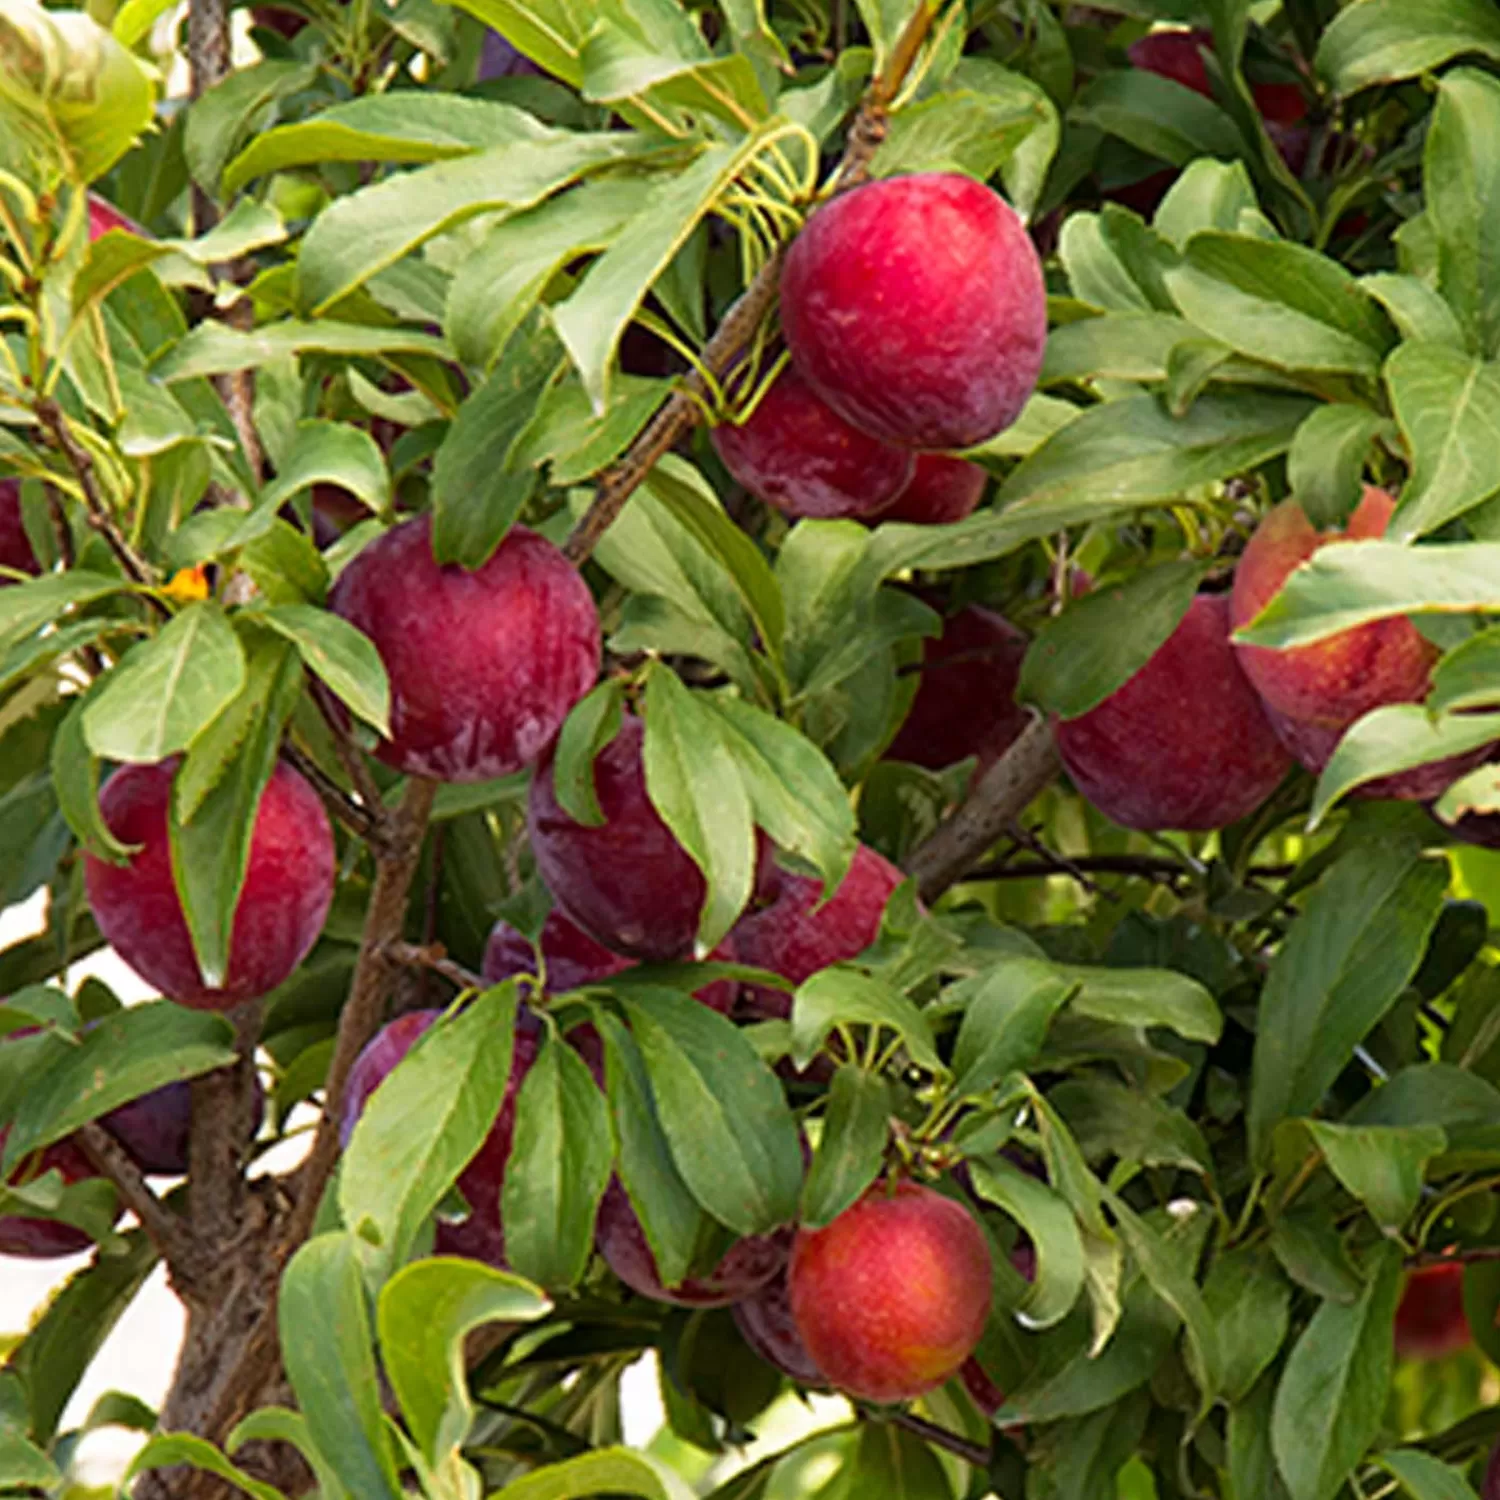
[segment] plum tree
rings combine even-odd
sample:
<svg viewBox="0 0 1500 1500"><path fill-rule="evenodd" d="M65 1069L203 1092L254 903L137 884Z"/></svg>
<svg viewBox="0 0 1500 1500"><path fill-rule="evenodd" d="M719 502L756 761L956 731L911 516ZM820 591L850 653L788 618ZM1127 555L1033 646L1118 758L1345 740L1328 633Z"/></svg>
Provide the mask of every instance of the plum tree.
<svg viewBox="0 0 1500 1500"><path fill-rule="evenodd" d="M628 717L594 762L595 788L604 822L595 827L573 821L556 801L551 758L544 758L530 786L527 830L537 867L562 912L589 936L613 953L661 962L681 958L691 951L707 889L700 870L667 826L648 795L642 755L645 728L639 719Z"/></svg>
<svg viewBox="0 0 1500 1500"><path fill-rule="evenodd" d="M713 431L713 443L730 474L763 502L793 518L870 518L888 509L913 482L916 460L911 453L864 434L844 420L814 393L791 365L771 384L745 422L719 424Z"/></svg>
<svg viewBox="0 0 1500 1500"><path fill-rule="evenodd" d="M1137 829L1218 829L1248 815L1269 796L1289 768L1289 759L1238 662L1229 638L1230 603L1225 595L1198 594L1167 641L1120 688L1086 713L1056 725L1057 746L1065 767L1083 795L1115 822Z"/></svg>
<svg viewBox="0 0 1500 1500"><path fill-rule="evenodd" d="M975 1350L988 1319L991 1297L991 1259L984 1235L966 1209L930 1188L906 1181L873 1190L823 1229L798 1231L787 1277L795 1325L811 1358L833 1386L863 1399L883 1403L916 1397L952 1378Z"/></svg>
<svg viewBox="0 0 1500 1500"><path fill-rule="evenodd" d="M546 750L572 705L594 684L599 663L599 621L592 597L578 574L549 542L524 528L514 528L484 566L472 572L438 564L433 557L431 517L424 515L395 527L365 549L342 574L330 597L330 608L372 637L391 680L391 737L377 752L387 763L409 773L456 781L476 781L508 775L531 764Z"/></svg>
<svg viewBox="0 0 1500 1500"><path fill-rule="evenodd" d="M1014 212L998 195L968 177L946 173L923 173L874 182L841 195L818 210L794 242L781 277L781 312L787 341L800 374L828 404L855 427L893 444L920 449L963 449L983 442L1013 423L1036 385L1046 334L1045 290L1037 254Z"/></svg>
<svg viewBox="0 0 1500 1500"><path fill-rule="evenodd" d="M182 1005L222 1011L276 989L308 955L322 930L333 897L335 852L331 827L321 799L303 777L284 762L277 765L261 797L251 840L243 885L234 914L227 970L217 984L207 983L200 969L174 878L168 814L177 762L123 766L110 777L100 797L100 811L114 837L138 850L120 866L89 853L85 866L85 882L92 913L106 939L142 978Z"/></svg>

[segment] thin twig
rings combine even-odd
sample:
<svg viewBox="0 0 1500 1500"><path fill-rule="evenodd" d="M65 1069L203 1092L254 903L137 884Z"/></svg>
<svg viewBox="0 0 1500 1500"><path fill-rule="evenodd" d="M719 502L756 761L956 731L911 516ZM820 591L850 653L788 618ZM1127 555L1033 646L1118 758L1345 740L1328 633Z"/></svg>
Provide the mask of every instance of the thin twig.
<svg viewBox="0 0 1500 1500"><path fill-rule="evenodd" d="M896 1411L885 1417L887 1421L962 1459L970 1465L983 1470L988 1470L992 1456L990 1448L972 1441L953 1431L907 1411Z"/></svg>
<svg viewBox="0 0 1500 1500"><path fill-rule="evenodd" d="M385 951L391 961L404 966L432 972L442 976L461 990L486 988L486 982L483 977L447 957L445 948L439 943L419 945L401 941L387 943Z"/></svg>
<svg viewBox="0 0 1500 1500"><path fill-rule="evenodd" d="M930 903L963 877L969 869L1010 827L1023 810L1058 775L1061 765L1049 725L1039 717L1024 731L1000 759L974 784L966 800L924 841L905 860L905 871L916 878L920 895Z"/></svg>
<svg viewBox="0 0 1500 1500"><path fill-rule="evenodd" d="M593 501L566 541L564 552L574 564L583 563L657 462L699 422L708 385L695 371L664 405L619 461L599 475ZM886 133L889 107L926 40L937 10L932 0L924 0L905 28L880 76L872 83L847 134L845 150L833 177L833 191L840 192L857 185L867 177L871 161ZM718 380L741 359L777 300L782 257L780 251L768 260L725 316L703 351L702 364Z"/></svg>
<svg viewBox="0 0 1500 1500"><path fill-rule="evenodd" d="M136 1163L114 1137L98 1122L89 1122L76 1131L74 1139L94 1166L116 1187L122 1203L135 1217L175 1274L190 1282L202 1269L198 1247L188 1225L161 1200L147 1182Z"/></svg>
<svg viewBox="0 0 1500 1500"><path fill-rule="evenodd" d="M1420 1268L1448 1264L1456 1265L1500 1261L1500 1246L1481 1246L1440 1252L1422 1251L1406 1257L1404 1264L1410 1268Z"/></svg>
<svg viewBox="0 0 1500 1500"><path fill-rule="evenodd" d="M282 757L305 777L318 793L333 816L349 830L374 848L378 848L383 835L377 816L352 798L302 748L287 739L282 748Z"/></svg>
<svg viewBox="0 0 1500 1500"><path fill-rule="evenodd" d="M67 418L56 401L50 397L40 397L35 404L36 416L69 463L83 492L90 525L102 535L114 553L127 577L137 584L150 587L159 582L155 570L134 549L118 525L99 491L93 458L73 434Z"/></svg>
<svg viewBox="0 0 1500 1500"><path fill-rule="evenodd" d="M1083 873L1131 875L1160 880L1173 880L1185 877L1190 873L1175 861L1147 856L1122 855L1118 856L1088 856L1065 861L1048 858L978 866L964 875L965 882L991 881L1032 878L1051 875Z"/></svg>
<svg viewBox="0 0 1500 1500"><path fill-rule="evenodd" d="M329 729L341 764L354 789L358 801L373 811L382 807L382 798L363 754L353 740L348 717L336 704L332 696L323 684L315 681L312 685L312 696Z"/></svg>

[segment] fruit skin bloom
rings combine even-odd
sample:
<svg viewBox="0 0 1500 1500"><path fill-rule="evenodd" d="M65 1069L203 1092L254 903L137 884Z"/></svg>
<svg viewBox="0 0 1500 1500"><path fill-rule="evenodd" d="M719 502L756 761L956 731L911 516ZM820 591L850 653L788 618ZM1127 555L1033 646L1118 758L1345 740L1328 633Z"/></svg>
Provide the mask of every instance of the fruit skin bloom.
<svg viewBox="0 0 1500 1500"><path fill-rule="evenodd" d="M799 373L833 409L860 430L902 447L958 451L984 442L1013 423L1036 387L1046 338L1046 294L1040 261L1021 221L1005 201L987 187L959 174L926 173L877 181L837 196L815 212L791 246L781 278L781 313L785 335Z"/></svg>
<svg viewBox="0 0 1500 1500"><path fill-rule="evenodd" d="M822 1230L798 1232L788 1273L792 1313L808 1355L834 1386L857 1397L881 1404L914 1398L946 1382L970 1356L982 1336L992 1301L992 1264L985 1235L965 1208L930 1188L903 1181L893 1188L878 1186Z"/></svg>

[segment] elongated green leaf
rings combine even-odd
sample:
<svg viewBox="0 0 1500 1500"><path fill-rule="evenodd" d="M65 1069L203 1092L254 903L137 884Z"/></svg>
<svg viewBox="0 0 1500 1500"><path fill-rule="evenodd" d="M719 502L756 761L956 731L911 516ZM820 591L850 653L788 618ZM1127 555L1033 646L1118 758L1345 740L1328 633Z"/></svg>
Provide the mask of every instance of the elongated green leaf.
<svg viewBox="0 0 1500 1500"><path fill-rule="evenodd" d="M1061 976L1075 986L1068 1002L1070 1010L1097 1020L1135 1026L1163 1026L1190 1040L1212 1043L1220 1036L1224 1018L1208 989L1188 975L1165 969L1097 967L1070 965L1058 967Z"/></svg>
<svg viewBox="0 0 1500 1500"><path fill-rule="evenodd" d="M699 957L705 956L729 931L749 900L754 876L755 846L751 803L733 755L718 726L718 717L667 668L655 667L647 681L643 762L647 791L652 804L703 874L707 889L696 942Z"/></svg>
<svg viewBox="0 0 1500 1500"><path fill-rule="evenodd" d="M1349 1059L1353 1048L1389 1009L1416 969L1440 910L1447 881L1447 869L1396 840L1355 844L1317 884L1273 961L1260 1002L1248 1115L1255 1156L1264 1161L1272 1130L1281 1118L1310 1114Z"/></svg>
<svg viewBox="0 0 1500 1500"><path fill-rule="evenodd" d="M585 43L582 56L584 74L581 91L585 99L622 106L639 99L660 110L685 110L699 117L716 118L735 130L750 130L766 118L769 108L749 58L736 54L714 57L694 30L684 27L698 44L688 56L672 55L655 36L649 41L615 20L607 4Z"/></svg>
<svg viewBox="0 0 1500 1500"><path fill-rule="evenodd" d="M201 801L183 817L184 795L175 787L169 819L169 836L174 878L204 984L219 988L229 968L234 919L249 864L252 837L261 796L278 763L282 732L301 694L302 674L295 654L274 638L251 654L245 691L219 718L237 720L224 728L239 732L238 743ZM177 780L190 775L200 785L213 772L201 769L203 761L218 762L224 751L215 720L189 750ZM235 715L242 706L250 717Z"/></svg>
<svg viewBox="0 0 1500 1500"><path fill-rule="evenodd" d="M683 1481L654 1459L624 1448L606 1448L544 1467L511 1483L490 1500L573 1500L577 1497L603 1494L641 1497L645 1500L691 1500L692 1493Z"/></svg>
<svg viewBox="0 0 1500 1500"><path fill-rule="evenodd" d="M460 357L468 364L486 368L498 359L554 274L577 256L606 249L640 209L641 185L634 180L605 178L584 183L572 191L506 218L493 228L458 269L450 286L444 324L449 338Z"/></svg>
<svg viewBox="0 0 1500 1500"><path fill-rule="evenodd" d="M593 765L597 756L615 737L620 730L623 684L617 679L608 679L595 686L571 711L558 736L553 761L553 783L558 804L571 819L586 826L601 826L606 820L598 801Z"/></svg>
<svg viewBox="0 0 1500 1500"><path fill-rule="evenodd" d="M626 133L579 134L550 130L536 139L503 145L387 178L334 201L314 222L305 237L299 263L299 297L302 308L317 313L434 236L484 211L527 209L592 171L660 151L660 145Z"/></svg>
<svg viewBox="0 0 1500 1500"><path fill-rule="evenodd" d="M614 1152L607 1105L585 1062L571 1046L549 1034L522 1083L517 1098L513 1154L502 1188L502 1218L505 1228L506 1255L517 1271L547 1286L568 1287L578 1283L588 1263L599 1202L608 1183Z"/></svg>
<svg viewBox="0 0 1500 1500"><path fill-rule="evenodd" d="M1237 1250L1216 1260L1203 1289L1203 1299L1217 1332L1223 1360L1223 1393L1231 1405L1245 1400L1278 1355L1289 1327L1292 1288L1271 1257L1264 1252Z"/></svg>
<svg viewBox="0 0 1500 1500"><path fill-rule="evenodd" d="M1480 1500L1459 1471L1425 1452L1415 1448L1394 1450L1378 1455L1374 1460L1399 1481L1411 1500Z"/></svg>
<svg viewBox="0 0 1500 1500"><path fill-rule="evenodd" d="M1166 282L1177 305L1190 321L1232 349L1283 368L1353 372L1373 377L1392 336L1383 315L1362 290L1357 280L1335 261L1303 246L1246 235L1209 232L1193 236L1181 265L1166 273Z"/></svg>
<svg viewBox="0 0 1500 1500"><path fill-rule="evenodd" d="M837 1069L830 1084L822 1136L803 1188L799 1223L811 1229L823 1228L862 1196L879 1174L884 1158L893 1103L887 1079L847 1063Z"/></svg>
<svg viewBox="0 0 1500 1500"><path fill-rule="evenodd" d="M1494 365L1443 345L1410 342L1401 344L1386 364L1385 377L1398 423L1413 456L1413 474L1386 534L1394 541L1405 541L1436 529L1500 491L1500 456L1496 456L1493 434L1500 422L1500 371Z"/></svg>
<svg viewBox="0 0 1500 1500"><path fill-rule="evenodd" d="M315 66L296 60L265 59L246 67L234 70L207 91L188 111L183 140L183 155L194 182L212 196L219 196L222 170L235 151L278 100L307 88L317 77Z"/></svg>
<svg viewBox="0 0 1500 1500"><path fill-rule="evenodd" d="M372 95L332 106L310 119L278 127L257 136L225 167L221 184L226 195L233 195L255 178L291 168L337 161L425 163L536 138L542 133L533 117L514 106L429 90Z"/></svg>
<svg viewBox="0 0 1500 1500"><path fill-rule="evenodd" d="M278 605L257 613L255 619L293 643L309 671L319 678L353 713L385 735L389 735L389 684L384 665L372 642L356 628L330 612L306 605Z"/></svg>
<svg viewBox="0 0 1500 1500"><path fill-rule="evenodd" d="M617 979L612 986L625 1003L677 1169L700 1203L716 1218L739 1234L763 1233L794 1217L803 1173L797 1130L778 1082L743 1034L724 1018L687 995L658 987L630 986Z"/></svg>
<svg viewBox="0 0 1500 1500"><path fill-rule="evenodd" d="M1094 590L1042 625L1027 652L1017 690L1017 696L1065 719L1075 718L1098 705L1136 673L1174 632L1190 605L1207 568L1194 560L1179 560L1145 569L1123 584Z"/></svg>
<svg viewBox="0 0 1500 1500"><path fill-rule="evenodd" d="M553 323L576 366L596 411L604 408L609 392L610 368L621 336L653 284L665 271L698 224L763 146L762 136L780 128L773 123L735 146L710 146L687 169L654 185L641 205L638 214L583 276L578 288L552 310Z"/></svg>
<svg viewBox="0 0 1500 1500"><path fill-rule="evenodd" d="M129 588L124 579L78 569L56 574L48 574L0 589L0 650L9 650L37 630L63 617L70 608L87 604Z"/></svg>
<svg viewBox="0 0 1500 1500"><path fill-rule="evenodd" d="M1469 613L1495 609L1500 593L1495 581L1500 572L1500 543L1459 543L1416 548L1392 542L1373 540L1322 548L1291 574L1286 584L1254 620L1234 633L1235 641L1277 648L1304 644L1373 620L1406 613Z"/></svg>
<svg viewBox="0 0 1500 1500"><path fill-rule="evenodd" d="M245 332L215 319L201 323L156 360L150 374L165 384L257 367L308 351L353 356L390 357L406 354L449 358L446 342L430 334L399 327L381 328L323 320L312 322L285 320Z"/></svg>
<svg viewBox="0 0 1500 1500"><path fill-rule="evenodd" d="M1333 403L1316 409L1299 428L1288 455L1288 477L1291 489L1315 526L1331 526L1345 520L1360 497L1364 467L1376 437L1394 437L1392 425L1372 409L1351 404Z"/></svg>
<svg viewBox="0 0 1500 1500"><path fill-rule="evenodd" d="M1243 153L1243 143L1236 125L1218 105L1177 81L1138 68L1104 72L1080 92L1069 113L1080 122L1119 137L1144 152L1180 168L1201 155L1234 159Z"/></svg>
<svg viewBox="0 0 1500 1500"><path fill-rule="evenodd" d="M641 1223L663 1285L675 1286L688 1274L708 1220L674 1162L671 1145L663 1129L640 1050L630 1033L611 1012L597 1011L594 1021L604 1039L607 1092L618 1145L618 1173Z"/></svg>
<svg viewBox="0 0 1500 1500"><path fill-rule="evenodd" d="M1145 381L1165 380L1170 353L1192 332L1192 325L1174 314L1139 310L1143 294L1128 281L1132 310L1085 318L1060 326L1049 334L1040 382L1043 386L1079 380L1117 379ZM1083 215L1069 218L1070 225Z"/></svg>
<svg viewBox="0 0 1500 1500"><path fill-rule="evenodd" d="M1445 655L1434 670L1428 707L1435 713L1500 705L1500 626L1494 626L1477 632Z"/></svg>
<svg viewBox="0 0 1500 1500"><path fill-rule="evenodd" d="M137 846L127 845L116 838L105 821L99 806L99 759L90 749L84 735L83 716L92 691L81 696L69 711L55 734L51 754L52 782L58 806L70 829L84 847L97 857L113 863L123 863Z"/></svg>
<svg viewBox="0 0 1500 1500"><path fill-rule="evenodd" d="M1437 343L1461 352L1468 348L1465 335L1454 312L1438 291L1416 276L1403 273L1377 273L1361 277L1361 284L1385 309L1405 341Z"/></svg>
<svg viewBox="0 0 1500 1500"><path fill-rule="evenodd" d="M1426 1163L1447 1148L1445 1131L1435 1126L1354 1126L1309 1120L1306 1127L1333 1173L1347 1190L1364 1203L1379 1226L1391 1232L1398 1230L1415 1211L1422 1189Z"/></svg>
<svg viewBox="0 0 1500 1500"><path fill-rule="evenodd" d="M457 4L496 31L526 56L563 82L576 88L582 81L581 47L590 29L595 10L585 0L443 0Z"/></svg>
<svg viewBox="0 0 1500 1500"><path fill-rule="evenodd" d="M1042 1329L1057 1324L1072 1310L1084 1288L1085 1262L1082 1238L1072 1211L1060 1196L1000 1156L971 1162L969 1168L976 1193L1008 1214L1028 1234L1036 1253L1036 1269L1030 1288L1016 1309L1019 1320L1029 1328Z"/></svg>
<svg viewBox="0 0 1500 1500"><path fill-rule="evenodd" d="M1174 1167L1207 1175L1212 1170L1212 1158L1201 1131L1191 1118L1155 1095L1127 1085L1100 1079L1066 1081L1049 1091L1049 1098L1065 1119L1085 1156L1093 1163L1116 1157L1149 1165Z"/></svg>
<svg viewBox="0 0 1500 1500"><path fill-rule="evenodd" d="M388 511L391 501L391 483L383 453L369 433L350 424L318 420L299 422L290 447L278 465L276 476L256 499L256 512L276 511L293 496L322 482L335 485L362 499L376 514Z"/></svg>
<svg viewBox="0 0 1500 1500"><path fill-rule="evenodd" d="M112 1109L168 1083L200 1075L233 1062L232 1032L222 1016L189 1010L164 1000L127 1007L98 1022L76 1044L48 1037L30 1076L5 1142L5 1169L35 1148L60 1139Z"/></svg>
<svg viewBox="0 0 1500 1500"><path fill-rule="evenodd" d="M1348 730L1321 773L1308 822L1309 829L1317 827L1333 804L1350 791L1375 779L1471 752L1500 739L1500 715L1446 714L1435 717L1419 704L1393 704L1371 711Z"/></svg>
<svg viewBox="0 0 1500 1500"><path fill-rule="evenodd" d="M376 1500L399 1500L403 1493L382 1413L379 1381L356 1239L351 1233L329 1233L306 1242L291 1260L279 1284L277 1310L282 1356L300 1409L306 1415L319 1451L352 1494Z"/></svg>
<svg viewBox="0 0 1500 1500"><path fill-rule="evenodd" d="M889 1030L900 1037L915 1063L931 1072L945 1071L933 1040L930 1023L914 1003L883 980L847 966L835 966L819 971L797 988L792 1014L792 1058L797 1067L805 1069L835 1027L854 1025Z"/></svg>
<svg viewBox="0 0 1500 1500"><path fill-rule="evenodd" d="M433 1468L441 1468L467 1436L475 1412L469 1397L464 1360L464 1338L468 1332L489 1322L525 1323L544 1316L552 1307L544 1292L524 1280L468 1259L441 1258L421 1260L403 1268L380 1290L377 1319L382 1361L414 1439Z"/></svg>
<svg viewBox="0 0 1500 1500"><path fill-rule="evenodd" d="M954 1088L958 1095L972 1095L992 1088L1011 1073L1026 1067L1042 1048L1049 1025L1075 987L1058 973L1052 964L1040 959L1017 957L1001 960L995 967L947 993L966 1004L953 1054Z"/></svg>
<svg viewBox="0 0 1500 1500"><path fill-rule="evenodd" d="M1272 1442L1278 1466L1293 1500L1332 1500L1378 1431L1387 1396L1392 1364L1392 1330L1401 1281L1400 1250L1388 1243L1374 1250L1370 1274L1358 1299L1347 1305L1326 1301L1297 1340L1278 1384L1272 1418Z"/></svg>
<svg viewBox="0 0 1500 1500"><path fill-rule="evenodd" d="M345 1154L339 1180L339 1202L345 1221L379 1249L387 1266L399 1264L423 1222L441 1202L463 1168L483 1144L501 1108L510 1075L516 994L514 982L486 991L458 1015L436 1025L376 1089L359 1120Z"/></svg>
<svg viewBox="0 0 1500 1500"><path fill-rule="evenodd" d="M122 1479L122 1487L138 1474L160 1468L169 1468L184 1465L213 1474L257 1500L286 1500L281 1492L271 1485L254 1479L232 1463L212 1444L203 1439L183 1433L154 1436L135 1456Z"/></svg>
<svg viewBox="0 0 1500 1500"><path fill-rule="evenodd" d="M210 600L188 605L155 636L130 650L91 697L83 713L83 732L92 752L117 761L151 763L183 749L242 690L247 674L243 647L220 607Z"/></svg>
<svg viewBox="0 0 1500 1500"><path fill-rule="evenodd" d="M1371 85L1422 74L1465 52L1480 52L1500 59L1500 18L1484 0L1432 0L1417 11L1402 0L1365 0L1361 6L1338 12L1320 40L1316 60L1317 71L1341 94L1350 94Z"/></svg>

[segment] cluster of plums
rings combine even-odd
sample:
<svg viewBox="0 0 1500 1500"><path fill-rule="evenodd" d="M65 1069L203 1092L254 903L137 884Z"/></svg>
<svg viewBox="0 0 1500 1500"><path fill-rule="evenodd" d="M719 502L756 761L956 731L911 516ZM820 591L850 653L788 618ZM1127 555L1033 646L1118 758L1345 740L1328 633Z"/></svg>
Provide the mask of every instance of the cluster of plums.
<svg viewBox="0 0 1500 1500"><path fill-rule="evenodd" d="M924 173L872 182L837 196L817 210L789 249L780 280L780 317L790 359L742 420L715 427L714 446L733 477L764 502L792 518L895 520L932 524L959 521L977 506L987 478L983 469L953 453L978 446L1013 424L1036 386L1046 338L1046 298L1041 264L1022 223L1002 198L980 183L958 174Z"/></svg>

